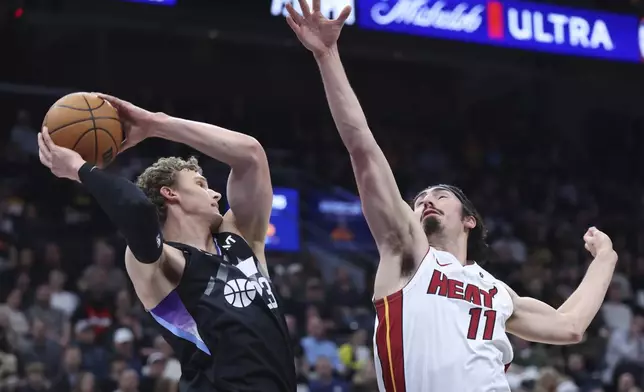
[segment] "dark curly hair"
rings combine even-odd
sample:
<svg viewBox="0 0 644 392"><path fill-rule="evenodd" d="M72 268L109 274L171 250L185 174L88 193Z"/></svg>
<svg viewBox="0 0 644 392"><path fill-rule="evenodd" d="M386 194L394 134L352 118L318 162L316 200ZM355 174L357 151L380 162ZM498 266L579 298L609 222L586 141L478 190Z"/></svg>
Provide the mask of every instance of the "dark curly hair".
<svg viewBox="0 0 644 392"><path fill-rule="evenodd" d="M473 204L460 188L452 185L438 184L425 189L438 188L442 188L454 194L462 202L462 211L463 217L473 217L476 223L475 227L470 230L467 241L467 259L471 261L476 261L480 263L486 261L489 255L489 247L486 241L488 233L482 217ZM415 205L418 198L425 191L422 191L414 197L412 205Z"/></svg>

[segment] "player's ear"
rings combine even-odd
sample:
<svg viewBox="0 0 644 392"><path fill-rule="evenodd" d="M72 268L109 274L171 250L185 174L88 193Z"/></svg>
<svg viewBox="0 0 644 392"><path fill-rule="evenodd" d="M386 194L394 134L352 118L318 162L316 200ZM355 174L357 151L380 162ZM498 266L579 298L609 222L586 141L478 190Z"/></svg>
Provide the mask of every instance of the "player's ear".
<svg viewBox="0 0 644 392"><path fill-rule="evenodd" d="M166 200L167 201L175 201L178 199L178 195L176 191L170 187L166 186L164 186L160 189L160 193Z"/></svg>
<svg viewBox="0 0 644 392"><path fill-rule="evenodd" d="M463 221L465 228L471 230L475 228L477 224L476 218L473 216L465 216L463 219Z"/></svg>

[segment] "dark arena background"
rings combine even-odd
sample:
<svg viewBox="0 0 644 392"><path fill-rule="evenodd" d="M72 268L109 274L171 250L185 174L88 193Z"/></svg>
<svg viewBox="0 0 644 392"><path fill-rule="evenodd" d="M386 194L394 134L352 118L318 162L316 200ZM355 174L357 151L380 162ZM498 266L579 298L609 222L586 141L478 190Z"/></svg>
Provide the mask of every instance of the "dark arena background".
<svg viewBox="0 0 644 392"><path fill-rule="evenodd" d="M267 244L269 269L280 292L295 347L300 391L377 391L371 347L374 315L371 294L378 256L362 214L349 159L331 119L315 61L290 32L282 14L287 0L1 0L0 5L0 119L2 142L0 169L0 391L165 392L178 390L179 363L134 295L123 265L125 242L81 185L55 178L38 160L36 137L47 109L60 97L73 91L100 91L123 98L147 109L214 124L255 136L267 150L275 193ZM463 0L322 0L330 17L348 3L355 7L339 43L347 71L377 139L394 170L399 187L408 199L429 184L454 183L465 190L487 221L493 253L485 268L519 292L558 307L579 283L590 260L581 236L593 224L610 235L620 258L614 280L602 308L580 344L561 347L531 344L511 336L516 358L506 375L514 391L565 392L642 391L644 380L644 80L644 4L639 0L556 0L535 2ZM159 156L198 156L213 189L224 190L228 168L183 146L153 138L120 155L108 169L132 180Z"/></svg>

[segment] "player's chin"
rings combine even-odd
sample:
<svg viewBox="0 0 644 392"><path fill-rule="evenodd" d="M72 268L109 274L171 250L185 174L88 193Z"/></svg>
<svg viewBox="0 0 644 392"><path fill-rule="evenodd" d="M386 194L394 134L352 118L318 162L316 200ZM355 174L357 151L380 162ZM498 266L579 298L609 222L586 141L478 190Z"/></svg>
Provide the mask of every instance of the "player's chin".
<svg viewBox="0 0 644 392"><path fill-rule="evenodd" d="M423 218L422 223L421 221L424 232L428 235L433 234L441 230L441 226L440 215L430 214Z"/></svg>

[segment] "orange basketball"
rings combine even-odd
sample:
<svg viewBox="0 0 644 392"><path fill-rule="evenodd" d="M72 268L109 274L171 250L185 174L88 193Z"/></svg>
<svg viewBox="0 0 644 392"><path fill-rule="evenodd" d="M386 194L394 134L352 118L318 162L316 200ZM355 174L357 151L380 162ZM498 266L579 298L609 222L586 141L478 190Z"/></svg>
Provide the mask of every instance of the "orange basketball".
<svg viewBox="0 0 644 392"><path fill-rule="evenodd" d="M84 160L101 167L107 166L118 153L124 137L121 123L116 109L106 101L93 94L85 93L74 93L65 96L58 100L48 111L42 125L46 126L53 141L56 145L72 149L81 155Z"/></svg>

